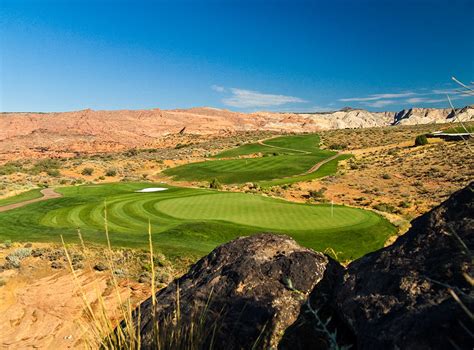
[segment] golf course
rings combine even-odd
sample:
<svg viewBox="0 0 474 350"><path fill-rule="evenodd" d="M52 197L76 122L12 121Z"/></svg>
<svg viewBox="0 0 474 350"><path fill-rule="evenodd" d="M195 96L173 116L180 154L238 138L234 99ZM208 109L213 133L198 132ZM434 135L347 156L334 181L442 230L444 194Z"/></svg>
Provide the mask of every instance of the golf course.
<svg viewBox="0 0 474 350"><path fill-rule="evenodd" d="M336 172L338 161L350 157L350 155L344 154L339 155L333 151L319 149L320 137L316 134L282 136L254 143L246 144L217 154L209 160L187 164L165 170L164 174L170 176L175 180L200 181L209 181L215 179L224 184L256 182L263 186L283 185L300 181L305 181L329 175Z"/></svg>
<svg viewBox="0 0 474 350"><path fill-rule="evenodd" d="M206 254L216 246L239 236L268 231L290 235L304 246L321 251L331 248L340 260L354 259L383 246L386 239L395 232L395 228L385 219L371 211L342 206L300 204L253 194L226 192L204 189L174 187L162 184L121 182L109 184L60 187L54 190L63 197L40 201L0 213L0 240L59 242L61 234L67 242L78 242L78 228L87 244L104 244L106 240L104 224L106 216L111 241L114 247L146 248L148 244L147 225L150 220L155 249L170 257L184 256L197 257ZM10 202L16 202L13 196Z"/></svg>

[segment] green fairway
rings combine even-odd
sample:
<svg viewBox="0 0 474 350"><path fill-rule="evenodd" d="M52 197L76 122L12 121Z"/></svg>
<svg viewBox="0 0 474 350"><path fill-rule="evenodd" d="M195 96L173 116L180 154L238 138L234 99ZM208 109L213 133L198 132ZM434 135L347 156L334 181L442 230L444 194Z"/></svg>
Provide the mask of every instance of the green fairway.
<svg viewBox="0 0 474 350"><path fill-rule="evenodd" d="M395 228L384 219L373 212L341 206L299 204L252 194L235 193L198 189L170 187L165 191L150 193L135 193L136 190L155 186L148 183L117 183L104 185L87 185L75 187L65 187L57 190L65 197L35 203L13 210L0 213L0 239L16 241L59 241L60 233L69 241L77 240L76 232L79 227L86 241L96 243L105 243L104 224L104 201L107 201L108 225L112 242L116 246L142 248L147 246L147 224L150 219L153 229L153 239L156 249L171 257L182 256L197 257L206 254L216 246L239 236L265 231L289 234L303 245L321 251L330 248L339 253L339 260L353 259L381 247L389 235L395 233Z"/></svg>
<svg viewBox="0 0 474 350"><path fill-rule="evenodd" d="M292 177L303 174L316 164L336 154L335 152L319 149L319 136L315 134L284 136L267 140L263 143L256 143L244 145L233 149L222 152L216 155L213 160L188 164L165 170L165 174L171 176L176 180L205 181L210 181L215 178L225 184L267 181ZM319 170L308 178L319 178ZM295 181L295 179L289 179L286 183ZM326 167L326 171L325 175L329 174ZM337 165L337 161L333 162Z"/></svg>
<svg viewBox="0 0 474 350"><path fill-rule="evenodd" d="M38 189L34 189L29 191L24 192L16 196L9 197L2 199L0 199L0 206L4 206L6 205L13 204L25 201L42 197L41 190L39 187Z"/></svg>

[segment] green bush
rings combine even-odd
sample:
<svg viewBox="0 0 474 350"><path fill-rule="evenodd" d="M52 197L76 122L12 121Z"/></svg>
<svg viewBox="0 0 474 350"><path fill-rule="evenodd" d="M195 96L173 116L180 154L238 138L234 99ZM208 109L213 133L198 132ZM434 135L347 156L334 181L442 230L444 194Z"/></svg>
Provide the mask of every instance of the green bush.
<svg viewBox="0 0 474 350"><path fill-rule="evenodd" d="M222 187L219 181L215 178L210 182L209 188L214 189L220 189Z"/></svg>
<svg viewBox="0 0 474 350"><path fill-rule="evenodd" d="M56 174L55 170L57 170L62 167L61 166L61 162L59 160L53 159L44 159L35 163L33 167L29 171L32 175L36 175L43 172L48 173L48 176L51 172L52 175L49 176L53 176L57 175ZM56 173L59 175L59 172Z"/></svg>
<svg viewBox="0 0 474 350"><path fill-rule="evenodd" d="M87 167L83 169L81 173L83 175L87 176L91 176L93 174L94 170L95 169Z"/></svg>
<svg viewBox="0 0 474 350"><path fill-rule="evenodd" d="M7 162L7 163L1 166L0 167L0 175L9 175L17 172L21 172L22 170L22 165L18 162Z"/></svg>
<svg viewBox="0 0 474 350"><path fill-rule="evenodd" d="M375 205L374 204L373 208L379 211L381 211L389 213L396 213L397 211L397 209L391 205L387 203L380 203Z"/></svg>
<svg viewBox="0 0 474 350"><path fill-rule="evenodd" d="M338 150L343 150L347 149L348 146L345 144L336 143L329 145L329 149Z"/></svg>
<svg viewBox="0 0 474 350"><path fill-rule="evenodd" d="M419 146L428 144L428 140L426 136L426 135L422 134L424 135L418 135L415 140L415 146Z"/></svg>

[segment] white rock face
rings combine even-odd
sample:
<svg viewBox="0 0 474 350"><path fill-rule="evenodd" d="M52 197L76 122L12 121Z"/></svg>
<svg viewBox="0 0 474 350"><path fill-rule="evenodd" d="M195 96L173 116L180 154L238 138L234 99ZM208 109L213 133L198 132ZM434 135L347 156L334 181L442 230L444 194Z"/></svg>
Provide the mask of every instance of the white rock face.
<svg viewBox="0 0 474 350"><path fill-rule="evenodd" d="M452 109L417 108L411 108L413 109L403 110L395 115L394 124L397 125L412 125L434 123L445 123L453 120L454 113L453 113ZM471 121L474 117L474 106L467 106L457 111L456 120L467 121Z"/></svg>

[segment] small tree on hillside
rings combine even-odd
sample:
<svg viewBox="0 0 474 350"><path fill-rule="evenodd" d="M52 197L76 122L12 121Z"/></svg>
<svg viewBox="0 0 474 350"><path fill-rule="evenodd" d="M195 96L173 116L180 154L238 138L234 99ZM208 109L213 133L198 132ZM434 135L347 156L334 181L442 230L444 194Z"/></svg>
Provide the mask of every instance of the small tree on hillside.
<svg viewBox="0 0 474 350"><path fill-rule="evenodd" d="M415 140L415 146L420 146L428 144L428 140L426 136L426 135L422 134L424 135L418 135Z"/></svg>
<svg viewBox="0 0 474 350"><path fill-rule="evenodd" d="M219 181L215 178L210 182L209 188L210 187L212 189L220 189L222 187Z"/></svg>

